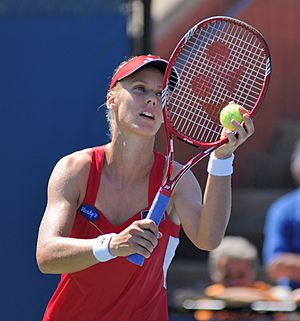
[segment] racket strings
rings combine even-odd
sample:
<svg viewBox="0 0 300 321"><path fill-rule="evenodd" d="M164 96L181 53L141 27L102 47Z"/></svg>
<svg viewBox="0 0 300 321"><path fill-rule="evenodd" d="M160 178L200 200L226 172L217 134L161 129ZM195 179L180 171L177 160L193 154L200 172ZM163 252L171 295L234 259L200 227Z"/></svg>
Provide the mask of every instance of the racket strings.
<svg viewBox="0 0 300 321"><path fill-rule="evenodd" d="M260 95L264 83L266 68L264 48L258 38L250 30L238 25L226 22L216 22L203 29L196 30L194 34L189 36L174 62L174 66L179 75L179 82L175 88L169 96L168 107L168 115L175 130L195 140L203 142L212 142L218 140L222 129L219 120L219 112L228 102L233 100L251 112Z"/></svg>
<svg viewBox="0 0 300 321"><path fill-rule="evenodd" d="M224 78L222 79L222 77L219 77L219 81L220 79L222 83L223 82L224 84L225 80ZM215 79L215 77L211 77L211 80L214 81ZM204 65L208 71L207 65L204 64ZM226 72L226 68L224 68L224 69ZM230 68L227 69L228 71L229 69ZM220 88L220 87L221 86L217 87Z"/></svg>
<svg viewBox="0 0 300 321"><path fill-rule="evenodd" d="M251 76L245 80L242 76L240 82L238 85L237 92L240 93L240 101L249 111L255 103L261 91L264 82L265 76L265 64L264 55L264 51L256 37L250 36L250 33L247 33L245 39L241 38L245 45L245 51L240 53L241 55L233 58L241 65L244 61L248 62L252 69L251 69L253 73L249 75L248 73L244 74ZM235 42L234 53L236 53L239 49L238 44ZM250 99L249 100L250 105L248 109L248 107L246 98ZM234 97L236 98L236 94Z"/></svg>
<svg viewBox="0 0 300 321"><path fill-rule="evenodd" d="M252 66L261 62L261 64L256 70L264 70L262 65L263 61L261 58L263 53L262 49L257 43L257 38L252 37L252 34L246 32L242 33L245 29L238 28L235 35L229 34L229 38L231 38L233 51L232 49L233 56L238 51L239 55L234 57L226 66L224 64L224 72L228 74L232 69L236 68L240 71L243 66L243 64L246 60ZM252 74L249 79L244 79L244 76L249 74L245 73L241 77L235 94L233 95L233 99L235 102L238 98L240 104L250 111L253 105L254 106L262 87L264 80L264 73L257 73L254 78ZM216 99L222 94L221 86L217 87L213 98ZM242 42L244 46L245 50L240 50L237 41ZM255 84L260 81L261 81L260 86ZM233 61L235 62L234 66L231 62ZM256 43L253 43L253 39ZM251 55L247 54L251 52ZM255 68L251 71L255 71Z"/></svg>
<svg viewBox="0 0 300 321"><path fill-rule="evenodd" d="M179 85L178 91L185 94L182 96L175 96L174 102L172 102L172 106L175 106L175 110L171 111L176 118L174 122L174 126L178 128L184 129L184 134L188 133L188 137L194 138L191 133L193 128L193 130L198 129L198 124L201 120L202 127L204 131L197 133L199 134L198 139L200 142L204 132L210 129L210 133L214 133L215 135L219 135L220 130L217 128L221 125L216 125L210 118L204 109L199 109L197 100L194 96L192 90L190 90L186 87L186 83L190 76L194 74L193 68L195 68L196 60L200 60L204 58L196 52L194 48L197 43L195 41L192 48L189 44L182 50L181 55L181 59L183 59L182 67L182 72L180 76L181 81ZM203 86L207 86L209 85L203 80ZM180 60L177 60L177 64L176 69L180 64ZM206 72L210 73L209 72L208 67ZM186 64L183 63L186 61ZM177 104L176 99L178 102Z"/></svg>

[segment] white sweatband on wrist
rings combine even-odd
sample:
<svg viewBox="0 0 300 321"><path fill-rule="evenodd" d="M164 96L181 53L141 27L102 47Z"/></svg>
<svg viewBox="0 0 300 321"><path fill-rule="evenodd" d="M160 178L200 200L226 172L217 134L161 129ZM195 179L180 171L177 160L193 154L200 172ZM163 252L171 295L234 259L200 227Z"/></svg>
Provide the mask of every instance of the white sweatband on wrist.
<svg viewBox="0 0 300 321"><path fill-rule="evenodd" d="M232 174L233 172L233 164L234 156L233 154L229 157L225 159L219 159L215 157L214 152L210 154L210 156L207 168L207 172L212 175L215 176L227 176Z"/></svg>
<svg viewBox="0 0 300 321"><path fill-rule="evenodd" d="M111 240L111 238L117 233L109 233L111 234L107 234L101 235L95 239L92 248L92 250L95 257L98 261L103 262L113 259L115 256L111 254L110 250L109 249L109 244Z"/></svg>

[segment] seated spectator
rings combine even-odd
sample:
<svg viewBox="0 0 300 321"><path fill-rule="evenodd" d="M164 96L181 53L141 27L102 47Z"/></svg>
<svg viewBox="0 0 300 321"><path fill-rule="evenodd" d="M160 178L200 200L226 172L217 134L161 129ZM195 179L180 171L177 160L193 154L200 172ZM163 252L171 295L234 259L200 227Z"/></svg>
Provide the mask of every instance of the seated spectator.
<svg viewBox="0 0 300 321"><path fill-rule="evenodd" d="M296 306L291 299L300 302L300 291L292 296L292 292L285 287L271 285L258 279L258 269L260 264L256 247L244 237L238 236L225 236L218 248L209 253L208 263L210 278L214 283L204 289L204 293L194 288L177 289L174 293L174 308L181 309L192 310L194 319L199 321L208 320L212 321L223 320L249 320L253 321L272 320L281 320L292 312L296 310ZM286 320L300 320L298 313L296 319L283 319ZM256 308L252 308L257 304Z"/></svg>
<svg viewBox="0 0 300 321"><path fill-rule="evenodd" d="M209 297L217 298L229 301L247 302L251 302L259 300L277 300L272 293L272 286L262 281L257 281L257 271L259 264L257 249L245 238L238 236L226 236L223 240L218 248L210 252L208 261L209 267L209 271L211 279L214 283L205 289L205 295Z"/></svg>
<svg viewBox="0 0 300 321"><path fill-rule="evenodd" d="M292 290L300 288L300 140L298 140L295 145L291 158L291 172L298 186L298 188L281 197L272 204L268 211L265 226L265 235L263 253L263 257L267 272L270 278L280 285L288 286Z"/></svg>

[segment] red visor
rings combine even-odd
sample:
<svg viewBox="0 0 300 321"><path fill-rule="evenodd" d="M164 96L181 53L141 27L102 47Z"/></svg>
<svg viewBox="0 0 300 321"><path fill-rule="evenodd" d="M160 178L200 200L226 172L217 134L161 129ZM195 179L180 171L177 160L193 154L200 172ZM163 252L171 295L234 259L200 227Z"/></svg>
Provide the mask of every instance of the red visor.
<svg viewBox="0 0 300 321"><path fill-rule="evenodd" d="M127 62L116 72L111 81L109 89L110 90L115 86L117 82L125 78L147 65L150 65L159 69L164 73L166 69L168 63L169 62L163 59L162 60L159 56L149 55L140 55L142 56L137 56L131 59Z"/></svg>

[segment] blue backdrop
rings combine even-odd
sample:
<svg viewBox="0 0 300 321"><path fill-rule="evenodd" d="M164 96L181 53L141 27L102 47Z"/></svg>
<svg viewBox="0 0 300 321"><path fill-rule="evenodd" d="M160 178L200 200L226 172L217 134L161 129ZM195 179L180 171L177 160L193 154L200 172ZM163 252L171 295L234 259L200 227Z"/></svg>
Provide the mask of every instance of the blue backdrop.
<svg viewBox="0 0 300 321"><path fill-rule="evenodd" d="M0 267L1 283L1 321L18 321L41 320L46 305L58 281L58 276L44 275L39 272L35 258L35 252L38 229L45 205L48 178L57 160L66 154L79 149L107 142L107 126L105 120L105 108L97 108L104 103L109 81L113 70L119 62L129 55L129 40L126 34L126 16L121 13L106 13L86 16L73 15L56 16L52 15L36 16L20 16L0 17L0 84L1 182L1 263Z"/></svg>

